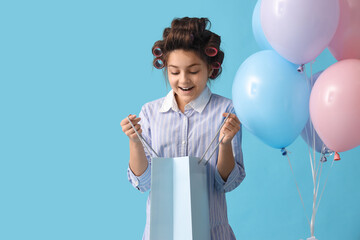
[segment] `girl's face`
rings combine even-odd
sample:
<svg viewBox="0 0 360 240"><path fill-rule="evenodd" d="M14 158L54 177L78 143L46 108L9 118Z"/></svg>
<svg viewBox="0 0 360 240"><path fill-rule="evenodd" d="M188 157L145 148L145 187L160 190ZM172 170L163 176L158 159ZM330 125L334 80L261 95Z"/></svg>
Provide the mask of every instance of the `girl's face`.
<svg viewBox="0 0 360 240"><path fill-rule="evenodd" d="M193 51L187 51L180 49L171 51L169 55L167 61L167 69L168 79L171 86L174 92L179 108L183 109L185 105L198 97L202 92L206 86L208 79L212 72L210 67Z"/></svg>

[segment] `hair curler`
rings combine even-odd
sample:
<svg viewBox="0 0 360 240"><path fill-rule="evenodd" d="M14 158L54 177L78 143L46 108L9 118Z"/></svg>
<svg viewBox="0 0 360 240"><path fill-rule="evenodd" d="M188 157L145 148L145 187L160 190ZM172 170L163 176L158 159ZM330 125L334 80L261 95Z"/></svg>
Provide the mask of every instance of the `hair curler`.
<svg viewBox="0 0 360 240"><path fill-rule="evenodd" d="M221 65L218 61L215 62L211 64L211 65L213 69L220 69Z"/></svg>
<svg viewBox="0 0 360 240"><path fill-rule="evenodd" d="M206 47L205 50L205 54L210 57L213 57L217 55L218 51L215 47Z"/></svg>
<svg viewBox="0 0 360 240"><path fill-rule="evenodd" d="M153 63L154 67L158 69L162 69L164 67L164 63L160 58L156 58Z"/></svg>
<svg viewBox="0 0 360 240"><path fill-rule="evenodd" d="M153 49L153 55L156 57L161 57L163 55L162 51L160 47L157 47Z"/></svg>

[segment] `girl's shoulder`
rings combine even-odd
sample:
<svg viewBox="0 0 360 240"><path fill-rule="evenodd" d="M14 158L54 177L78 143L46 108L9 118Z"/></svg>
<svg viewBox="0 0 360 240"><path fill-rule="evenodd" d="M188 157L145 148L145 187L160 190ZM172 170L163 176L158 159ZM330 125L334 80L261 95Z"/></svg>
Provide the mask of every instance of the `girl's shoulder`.
<svg viewBox="0 0 360 240"><path fill-rule="evenodd" d="M232 100L226 97L216 94L212 93L211 97L210 102L213 102L215 104L220 104L224 106L231 107L229 108L233 107Z"/></svg>
<svg viewBox="0 0 360 240"><path fill-rule="evenodd" d="M151 113L159 112L161 107L162 107L163 103L165 99L165 97L163 97L146 103L142 106L141 111L141 112L145 112L150 114Z"/></svg>
<svg viewBox="0 0 360 240"><path fill-rule="evenodd" d="M226 97L222 96L218 94L212 93L211 98L214 98L214 100L218 100L229 103L232 103L232 100Z"/></svg>
<svg viewBox="0 0 360 240"><path fill-rule="evenodd" d="M233 103L232 105L232 100L226 97L216 94L212 93L211 97L207 105L206 110L207 108L206 112L209 114L217 114L220 112L234 112Z"/></svg>

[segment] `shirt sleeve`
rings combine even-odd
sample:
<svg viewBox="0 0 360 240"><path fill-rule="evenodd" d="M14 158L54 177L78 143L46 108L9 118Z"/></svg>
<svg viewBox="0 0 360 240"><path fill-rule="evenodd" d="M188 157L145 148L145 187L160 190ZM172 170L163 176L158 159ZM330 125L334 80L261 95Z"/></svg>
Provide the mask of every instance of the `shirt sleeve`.
<svg viewBox="0 0 360 240"><path fill-rule="evenodd" d="M145 171L142 175L138 176L135 175L129 167L127 171L128 177L129 182L137 189L141 192L145 192L150 189L151 183L151 158L149 154L145 148L145 153L148 163L147 169ZM149 119L146 110L146 105L144 106L143 106L140 112L139 116L141 119L139 123L141 126L142 132L142 136L149 145L151 146L151 135Z"/></svg>
<svg viewBox="0 0 360 240"><path fill-rule="evenodd" d="M237 187L242 182L246 175L243 160L243 155L241 146L242 140L242 127L234 137L232 141L232 147L235 163L235 165L233 169L225 182L221 176L216 166L215 171L215 186L217 190L223 192L227 192L231 191ZM234 109L230 112L234 113Z"/></svg>

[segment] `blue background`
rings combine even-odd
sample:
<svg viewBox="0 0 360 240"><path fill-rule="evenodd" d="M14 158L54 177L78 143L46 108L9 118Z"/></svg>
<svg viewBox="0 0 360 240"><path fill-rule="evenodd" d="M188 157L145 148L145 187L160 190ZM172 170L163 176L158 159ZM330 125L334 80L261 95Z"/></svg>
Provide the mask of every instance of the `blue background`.
<svg viewBox="0 0 360 240"><path fill-rule="evenodd" d="M232 82L238 67L250 55L260 50L253 37L251 22L255 0L241 1L231 0L219 2L214 0L152 1L14 1L0 2L0 226L0 239L8 240L17 239L141 239L145 221L145 207L147 194L141 194L128 183L126 172L129 158L128 140L118 124L130 113L137 114L144 103L164 96L171 89L165 83L162 72L152 68L151 47L174 17L208 17L212 22L212 30L222 36L222 47L225 53L222 76L211 85L212 92L231 98ZM227 195L229 220L238 239L297 239L310 237L308 225L287 160L277 149L271 149L244 129L243 148L247 177L237 189ZM330 161L324 165L322 182L330 174L316 219L315 234L319 240L360 239L360 195L358 190L360 163L359 159L360 147L341 154L342 160L330 167ZM288 148L296 179L300 185L308 216L312 203L312 183L308 147L300 137ZM314 73L324 69L336 61L326 49L312 66Z"/></svg>

